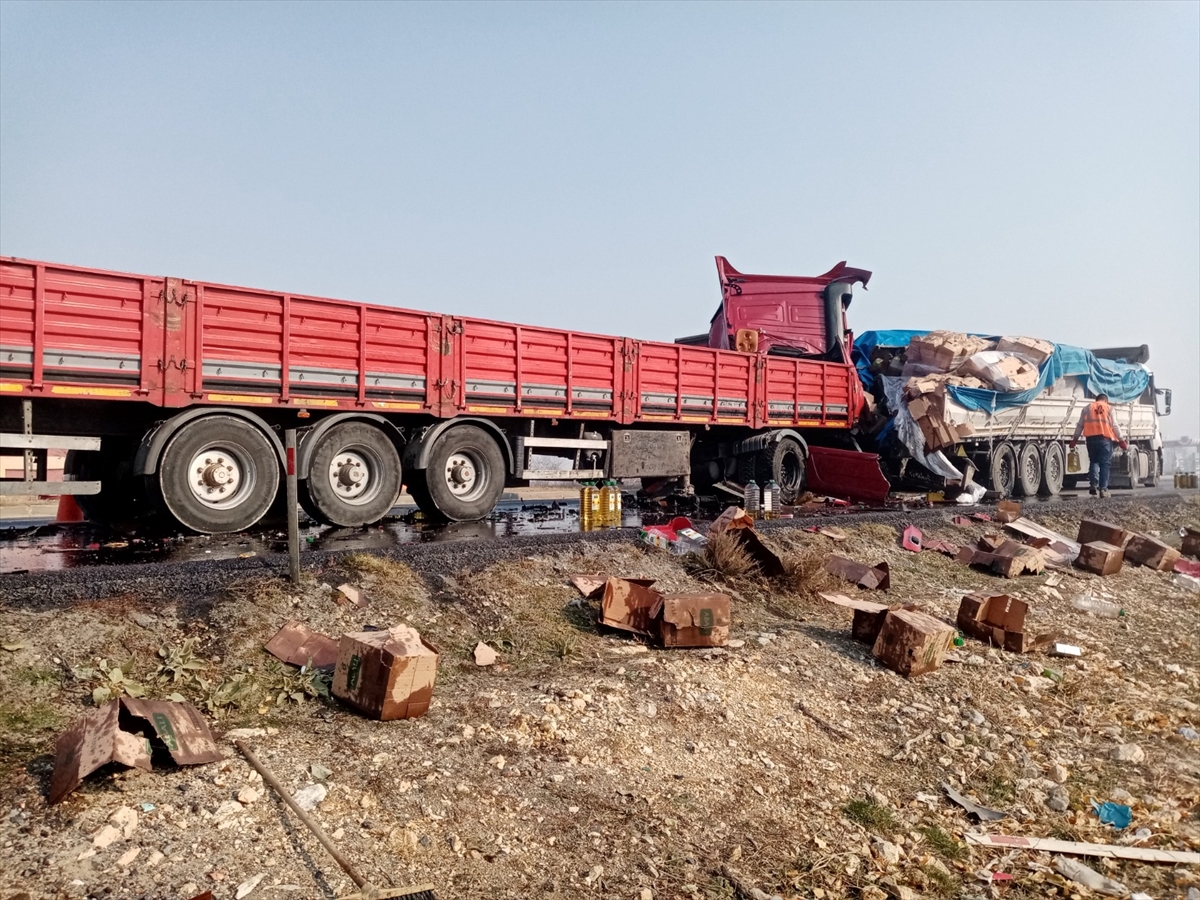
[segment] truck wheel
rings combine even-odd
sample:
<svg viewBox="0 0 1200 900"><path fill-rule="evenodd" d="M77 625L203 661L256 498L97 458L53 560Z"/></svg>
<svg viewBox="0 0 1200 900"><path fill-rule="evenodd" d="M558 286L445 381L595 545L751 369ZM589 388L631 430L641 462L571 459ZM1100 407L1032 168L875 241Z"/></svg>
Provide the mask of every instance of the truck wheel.
<svg viewBox="0 0 1200 900"><path fill-rule="evenodd" d="M214 415L192 420L181 427L166 446L158 466L157 484L165 509L184 527L200 533L227 533L247 529L256 523L270 508L280 484L280 465L274 448L267 436L250 422L230 416Z"/></svg>
<svg viewBox="0 0 1200 900"><path fill-rule="evenodd" d="M781 505L791 505L806 488L806 457L803 445L793 438L784 437L773 445L755 455L755 476L760 488L773 479L779 486L779 501Z"/></svg>
<svg viewBox="0 0 1200 900"><path fill-rule="evenodd" d="M1041 452L1035 442L1030 441L1022 444L1018 452L1017 461L1016 482L1013 492L1015 496L1024 497L1036 496L1042 481L1043 468Z"/></svg>
<svg viewBox="0 0 1200 900"><path fill-rule="evenodd" d="M1040 493L1045 496L1057 496L1063 488L1065 475L1065 455L1062 445L1057 442L1051 442L1045 449L1042 468L1041 488Z"/></svg>
<svg viewBox="0 0 1200 900"><path fill-rule="evenodd" d="M1004 497L1012 496L1016 480L1017 464L1016 454L1012 445L1007 442L1002 442L994 448L990 458L989 475L990 488Z"/></svg>
<svg viewBox="0 0 1200 900"><path fill-rule="evenodd" d="M491 436L476 426L462 425L446 431L433 444L425 474L425 480L433 509L428 515L450 521L470 521L484 518L493 510L503 491L505 480L505 463L499 447Z"/></svg>
<svg viewBox="0 0 1200 900"><path fill-rule="evenodd" d="M336 425L320 436L311 454L303 488L307 501L304 505L309 514L324 524L353 527L377 522L391 509L399 493L401 480L400 458L392 442L380 429L365 423L352 421Z"/></svg>

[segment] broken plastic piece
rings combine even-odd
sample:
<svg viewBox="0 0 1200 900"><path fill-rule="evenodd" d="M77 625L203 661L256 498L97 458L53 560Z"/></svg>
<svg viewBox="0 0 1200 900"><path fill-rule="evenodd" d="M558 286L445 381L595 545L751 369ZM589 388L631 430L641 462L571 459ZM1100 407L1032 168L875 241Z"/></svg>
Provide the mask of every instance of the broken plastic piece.
<svg viewBox="0 0 1200 900"><path fill-rule="evenodd" d="M948 784L943 784L942 786L949 799L967 811L968 815L978 821L996 821L1006 817L1006 813L979 805L968 799Z"/></svg>
<svg viewBox="0 0 1200 900"><path fill-rule="evenodd" d="M901 540L901 547L911 552L920 552L922 548L922 532L914 526L907 526L904 531Z"/></svg>
<svg viewBox="0 0 1200 900"><path fill-rule="evenodd" d="M1129 806L1112 802L1098 803L1092 799L1091 804L1102 824L1111 825L1118 829L1125 829L1132 822L1132 812Z"/></svg>

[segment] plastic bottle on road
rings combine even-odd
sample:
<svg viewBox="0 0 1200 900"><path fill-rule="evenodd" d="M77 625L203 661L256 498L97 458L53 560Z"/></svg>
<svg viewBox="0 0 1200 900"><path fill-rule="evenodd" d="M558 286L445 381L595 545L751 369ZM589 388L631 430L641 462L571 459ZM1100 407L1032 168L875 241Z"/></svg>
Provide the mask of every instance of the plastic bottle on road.
<svg viewBox="0 0 1200 900"><path fill-rule="evenodd" d="M1106 618L1117 618L1125 616L1125 610L1116 604L1105 600L1094 598L1086 592L1073 597L1072 606L1076 609L1084 611L1094 615Z"/></svg>
<svg viewBox="0 0 1200 900"><path fill-rule="evenodd" d="M744 511L753 519L760 519L761 493L758 484L751 478L744 488Z"/></svg>

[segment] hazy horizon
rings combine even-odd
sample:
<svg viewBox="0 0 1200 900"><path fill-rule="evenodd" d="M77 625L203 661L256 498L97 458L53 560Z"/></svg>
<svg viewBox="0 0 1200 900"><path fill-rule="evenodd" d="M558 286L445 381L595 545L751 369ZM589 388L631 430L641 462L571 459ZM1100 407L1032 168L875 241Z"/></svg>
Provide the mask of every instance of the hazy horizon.
<svg viewBox="0 0 1200 900"><path fill-rule="evenodd" d="M844 259L875 274L850 308L854 329L933 328L1034 336L1087 347L1149 344L1157 383L1174 391L1174 415L1162 421L1165 437L1200 436L1200 3L523 4L236 4L28 3L0 3L0 254L667 340L704 330L719 299L713 255L751 273L816 275Z"/></svg>

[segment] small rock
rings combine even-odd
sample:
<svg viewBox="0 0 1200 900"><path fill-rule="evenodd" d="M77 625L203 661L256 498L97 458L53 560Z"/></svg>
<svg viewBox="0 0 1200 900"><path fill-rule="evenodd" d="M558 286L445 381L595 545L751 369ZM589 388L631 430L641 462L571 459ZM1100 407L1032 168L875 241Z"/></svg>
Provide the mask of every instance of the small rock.
<svg viewBox="0 0 1200 900"><path fill-rule="evenodd" d="M1061 785L1054 788L1050 793L1046 802L1046 806L1055 811L1060 812L1066 812L1069 807L1069 794Z"/></svg>
<svg viewBox="0 0 1200 900"><path fill-rule="evenodd" d="M155 617L144 613L137 613L132 616L134 623L136 624L144 629L150 630L156 625L156 621Z"/></svg>
<svg viewBox="0 0 1200 900"><path fill-rule="evenodd" d="M771 643L772 638L765 635L759 635L755 640L756 643L761 646L764 647Z"/></svg>
<svg viewBox="0 0 1200 900"><path fill-rule="evenodd" d="M364 793L360 801L360 807L364 809L370 809L374 804L374 799L370 794Z"/></svg>
<svg viewBox="0 0 1200 900"><path fill-rule="evenodd" d="M603 876L604 872L604 866L597 864L590 871L584 880L589 886L593 884Z"/></svg>
<svg viewBox="0 0 1200 900"><path fill-rule="evenodd" d="M964 746L964 739L950 732L943 732L941 736L940 735L942 742L952 749L960 748Z"/></svg>
<svg viewBox="0 0 1200 900"><path fill-rule="evenodd" d="M727 647L731 649L740 649L745 646L745 640L741 639L731 639L727 641Z"/></svg>
<svg viewBox="0 0 1200 900"><path fill-rule="evenodd" d="M133 847L121 856L117 861L117 865L123 867L129 866L137 857L140 854L142 847Z"/></svg>
<svg viewBox="0 0 1200 900"><path fill-rule="evenodd" d="M642 888L639 894L639 900L653 900L654 896L653 891L649 888Z"/></svg>
<svg viewBox="0 0 1200 900"><path fill-rule="evenodd" d="M236 800L243 805L248 805L253 803L260 799L260 793L252 787L247 786L240 789L236 796Z"/></svg>
<svg viewBox="0 0 1200 900"><path fill-rule="evenodd" d="M110 824L100 829L93 837L93 845L98 849L105 849L121 837L122 833L120 829Z"/></svg>
<svg viewBox="0 0 1200 900"><path fill-rule="evenodd" d="M460 838L456 835L452 835L449 842L452 850L455 854L462 854L464 845Z"/></svg>
<svg viewBox="0 0 1200 900"><path fill-rule="evenodd" d="M339 827L330 835L331 839L336 841L340 841L344 837L345 833L345 828Z"/></svg>
<svg viewBox="0 0 1200 900"><path fill-rule="evenodd" d="M138 824L138 815L137 811L130 807L121 807L109 816L109 821L122 829L123 835L126 839L130 838L136 829Z"/></svg>
<svg viewBox="0 0 1200 900"><path fill-rule="evenodd" d="M1069 777L1069 772L1066 767L1060 764L1056 764L1050 768L1049 776L1051 780L1060 785L1065 783Z"/></svg>
<svg viewBox="0 0 1200 900"><path fill-rule="evenodd" d="M970 654L964 661L965 665L980 667L986 665L986 660L982 657L975 654Z"/></svg>
<svg viewBox="0 0 1200 900"><path fill-rule="evenodd" d="M971 712L969 715L970 722L977 726L982 726L986 723L986 719L982 713L976 710Z"/></svg>
<svg viewBox="0 0 1200 900"><path fill-rule="evenodd" d="M874 839L872 846L877 857L890 866L894 866L899 864L901 857L901 851L898 845L891 842L879 839Z"/></svg>
<svg viewBox="0 0 1200 900"><path fill-rule="evenodd" d="M161 862L165 857L164 853L156 849L151 851L151 852L145 861L145 866L150 867L154 866Z"/></svg>
<svg viewBox="0 0 1200 900"><path fill-rule="evenodd" d="M224 737L229 740L236 740L264 736L268 733L262 728L238 728L225 733Z"/></svg>
<svg viewBox="0 0 1200 900"><path fill-rule="evenodd" d="M503 770L507 759L502 755L497 755L488 760L488 764L500 770Z"/></svg>
<svg viewBox="0 0 1200 900"><path fill-rule="evenodd" d="M475 728L469 725L463 725L462 728L461 736L463 740L471 740L476 734Z"/></svg>
<svg viewBox="0 0 1200 900"><path fill-rule="evenodd" d="M474 649L474 660L476 665L480 667L492 666L497 660L497 654L495 650L487 644L483 642L479 642Z"/></svg>
<svg viewBox="0 0 1200 900"><path fill-rule="evenodd" d="M1112 758L1117 761L1135 763L1139 763L1145 761L1145 754L1142 748L1136 743L1126 743L1117 746L1112 752Z"/></svg>
<svg viewBox="0 0 1200 900"><path fill-rule="evenodd" d="M323 784L317 783L305 786L293 794L293 799L302 810L311 811L317 807L326 797L327 789Z"/></svg>
<svg viewBox="0 0 1200 900"><path fill-rule="evenodd" d="M96 855L97 851L95 847L87 849L78 855L77 861L82 861Z"/></svg>
<svg viewBox="0 0 1200 900"><path fill-rule="evenodd" d="M1109 799L1115 802L1127 805L1134 803L1134 796L1122 788L1114 788L1109 795Z"/></svg>
<svg viewBox="0 0 1200 900"><path fill-rule="evenodd" d="M266 873L260 873L243 882L237 887L235 895L235 900L242 900L257 888L260 882L266 877Z"/></svg>

